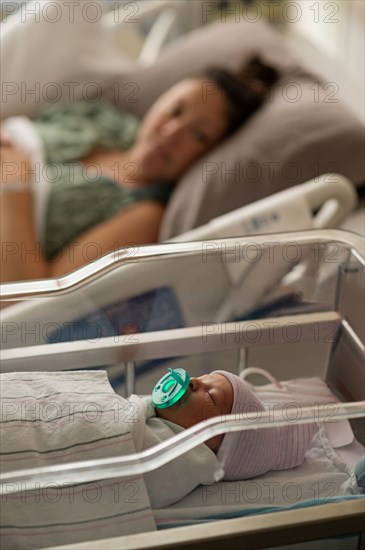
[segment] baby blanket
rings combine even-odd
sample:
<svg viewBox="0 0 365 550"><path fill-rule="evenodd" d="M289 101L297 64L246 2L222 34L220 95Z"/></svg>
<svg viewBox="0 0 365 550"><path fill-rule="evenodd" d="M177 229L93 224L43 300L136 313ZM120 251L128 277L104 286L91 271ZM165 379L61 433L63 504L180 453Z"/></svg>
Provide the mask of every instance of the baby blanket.
<svg viewBox="0 0 365 550"><path fill-rule="evenodd" d="M126 455L141 451L171 437L184 429L156 417L150 399L133 396L127 400L114 393L104 371L75 371L46 373L11 373L1 375L1 465L3 473L14 470ZM10 493L1 497L1 539L5 547L23 549L73 543L85 540L95 540L140 532L156 530L151 507L164 507L182 498L200 484L212 483L222 476L214 453L203 444L146 476L135 476L66 485L55 480L45 487L41 486L27 490L26 485L19 488L16 483L10 484Z"/></svg>
<svg viewBox="0 0 365 550"><path fill-rule="evenodd" d="M69 372L41 373L11 373L1 375L2 408L1 429L1 460L2 472L69 462L110 457L134 453L135 449L128 422L123 421L123 405L112 389L104 372ZM150 503L143 477L137 476L121 479L109 479L69 485L59 484L55 475L55 482L46 487L28 491L23 487L16 493L15 482L13 494L3 495L1 505L1 540L5 548L38 548L155 530Z"/></svg>

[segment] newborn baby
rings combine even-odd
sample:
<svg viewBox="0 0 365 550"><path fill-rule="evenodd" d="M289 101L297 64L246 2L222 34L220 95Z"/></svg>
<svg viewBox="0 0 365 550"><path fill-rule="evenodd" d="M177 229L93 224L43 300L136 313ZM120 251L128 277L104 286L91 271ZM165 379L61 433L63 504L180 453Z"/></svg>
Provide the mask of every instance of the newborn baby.
<svg viewBox="0 0 365 550"><path fill-rule="evenodd" d="M287 469L300 465L315 433L318 429L317 424L300 424L292 423L284 426L240 431L219 435L207 441L206 445L216 453L218 460L224 471L224 480L242 480L262 475L271 470L280 470ZM240 413L258 413L265 410L264 406L244 381L237 376L225 371L215 371L197 378L192 377L185 392L177 402L164 408L156 407L156 416L187 428L191 427L199 422L216 416Z"/></svg>

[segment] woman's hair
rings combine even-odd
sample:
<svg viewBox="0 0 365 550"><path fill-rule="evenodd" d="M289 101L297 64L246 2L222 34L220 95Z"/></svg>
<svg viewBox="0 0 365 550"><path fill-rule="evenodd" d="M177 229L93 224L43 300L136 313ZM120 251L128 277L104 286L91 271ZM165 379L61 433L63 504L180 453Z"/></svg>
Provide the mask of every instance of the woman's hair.
<svg viewBox="0 0 365 550"><path fill-rule="evenodd" d="M274 68L262 61L258 55L253 55L237 72L233 72L217 67L212 66L204 70L197 76L209 79L223 91L228 100L230 105L227 134L232 133L254 113L264 102L268 96L271 88L280 78L279 72Z"/></svg>

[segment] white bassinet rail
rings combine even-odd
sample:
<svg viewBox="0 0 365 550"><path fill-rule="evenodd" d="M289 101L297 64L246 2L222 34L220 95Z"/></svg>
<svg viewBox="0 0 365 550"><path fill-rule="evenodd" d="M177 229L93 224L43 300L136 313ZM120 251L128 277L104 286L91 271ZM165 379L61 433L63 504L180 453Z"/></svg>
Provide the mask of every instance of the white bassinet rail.
<svg viewBox="0 0 365 550"><path fill-rule="evenodd" d="M12 494L26 490L41 489L54 481L56 475L58 484L81 483L103 479L119 478L125 478L150 472L164 465L211 438L223 433L264 428L287 425L291 409L286 407L285 416L282 410L263 411L258 420L256 413L237 414L211 418L192 427L162 443L142 452L126 456L106 459L84 461L16 471L0 474L0 494ZM301 416L295 423L300 424L315 422L332 422L347 419L363 418L365 414L365 401L335 405L336 410L329 411L328 405L312 407L302 407L300 410ZM293 408L292 412L297 413L297 408Z"/></svg>

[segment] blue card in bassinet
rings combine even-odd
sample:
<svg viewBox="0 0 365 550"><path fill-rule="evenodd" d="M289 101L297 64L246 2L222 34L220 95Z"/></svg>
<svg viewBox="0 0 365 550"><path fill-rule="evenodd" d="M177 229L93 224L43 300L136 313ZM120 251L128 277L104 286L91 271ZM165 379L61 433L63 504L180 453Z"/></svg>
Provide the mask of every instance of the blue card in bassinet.
<svg viewBox="0 0 365 550"><path fill-rule="evenodd" d="M80 340L92 340L104 337L172 329L185 327L180 307L175 292L168 286L150 290L144 293L103 306L95 311L76 319L71 322L69 321L60 326L53 332L47 334L48 343L70 342ZM145 373L158 367L172 358L147 361L139 363L138 369ZM124 383L124 373L119 371L116 377L111 371L109 375L110 382L116 392L120 392ZM97 369L105 369L109 371L108 365L100 365Z"/></svg>
<svg viewBox="0 0 365 550"><path fill-rule="evenodd" d="M183 327L184 323L180 307L174 291L169 287L160 287L135 296L120 300L102 307L88 314L65 323L47 335L48 343L54 343L96 339L103 337L146 332L179 328Z"/></svg>

